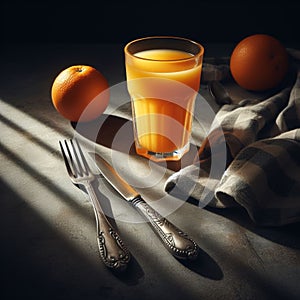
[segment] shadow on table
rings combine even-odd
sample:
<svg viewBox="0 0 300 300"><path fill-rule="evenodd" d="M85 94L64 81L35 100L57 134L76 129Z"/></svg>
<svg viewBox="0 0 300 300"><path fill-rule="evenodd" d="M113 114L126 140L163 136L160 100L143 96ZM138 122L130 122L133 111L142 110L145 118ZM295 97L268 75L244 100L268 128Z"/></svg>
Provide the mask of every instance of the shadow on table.
<svg viewBox="0 0 300 300"><path fill-rule="evenodd" d="M111 149L125 153L140 160L141 156L136 153L134 144L133 127L132 121L118 116L104 114L92 121L79 123L72 122L71 124L75 131L84 137L95 143ZM197 146L191 144L189 152L185 154L180 161L157 162L157 164L162 164L171 170L176 171L180 170L180 169L193 163L198 152ZM148 162L146 158L144 162Z"/></svg>
<svg viewBox="0 0 300 300"><path fill-rule="evenodd" d="M199 205L199 201L192 197L186 198L186 195L181 193L176 187L173 187L168 193L178 199L185 201L199 209L204 209L221 216L234 222L238 224L245 229L265 238L273 242L292 248L296 249L300 249L300 237L299 233L300 229L300 222L293 223L281 226L266 226L255 224L250 217L245 208L241 206L225 208L218 208L207 206L203 207Z"/></svg>
<svg viewBox="0 0 300 300"><path fill-rule="evenodd" d="M201 249L199 249L199 253L196 259L194 260L179 261L180 263L192 271L204 277L214 280L222 280L224 276L224 275L221 269L217 263L213 260L211 256Z"/></svg>
<svg viewBox="0 0 300 300"><path fill-rule="evenodd" d="M133 144L134 139L132 129L132 122L129 120L118 116L103 114L95 120L88 122L83 122L79 123L72 122L71 124L75 131L86 138L96 143L105 147L132 155L136 155Z"/></svg>
<svg viewBox="0 0 300 300"><path fill-rule="evenodd" d="M37 210L33 207L6 183L0 180L0 190L4 196L1 200L1 231L1 245L0 254L1 272L6 275L1 277L1 294L2 298L18 299L22 297L33 299L40 299L42 294L44 299L55 299L59 295L75 299L82 295L82 299L86 297L86 292L89 291L89 295L93 295L95 299L101 297L100 291L105 290L105 281L101 282L101 278L110 272L105 268L99 259L92 262L76 243L77 238L70 238L71 233L66 231L62 224L69 221L58 218L55 226ZM144 278L144 273L138 263L133 259L129 267L122 276L116 275L123 283L129 286L137 285ZM74 285L74 282L81 283Z"/></svg>
<svg viewBox="0 0 300 300"><path fill-rule="evenodd" d="M229 208L218 208L204 207L209 211L215 213L231 220L235 222L243 227L248 230L273 242L292 248L296 249L300 249L300 238L299 234L300 228L300 222L277 227L260 226L255 224L250 218L246 210L241 207Z"/></svg>

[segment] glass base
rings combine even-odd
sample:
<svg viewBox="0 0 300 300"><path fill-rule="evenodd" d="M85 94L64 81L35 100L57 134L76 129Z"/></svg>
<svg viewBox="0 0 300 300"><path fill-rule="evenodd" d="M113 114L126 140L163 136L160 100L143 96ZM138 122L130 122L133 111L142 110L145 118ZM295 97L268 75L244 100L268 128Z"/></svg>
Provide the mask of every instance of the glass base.
<svg viewBox="0 0 300 300"><path fill-rule="evenodd" d="M188 142L183 148L175 150L176 151L170 152L154 152L139 146L139 145L136 144L135 146L137 154L140 155L157 162L162 161L176 161L180 160L183 156L183 155L189 151L190 145Z"/></svg>

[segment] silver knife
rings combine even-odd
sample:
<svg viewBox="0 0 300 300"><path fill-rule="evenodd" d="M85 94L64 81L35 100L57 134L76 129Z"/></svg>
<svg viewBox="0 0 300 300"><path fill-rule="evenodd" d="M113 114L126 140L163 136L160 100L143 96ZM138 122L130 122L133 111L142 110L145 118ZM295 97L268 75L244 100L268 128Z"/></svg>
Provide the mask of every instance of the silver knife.
<svg viewBox="0 0 300 300"><path fill-rule="evenodd" d="M147 203L143 199L141 195L121 177L109 163L96 153L89 153L103 176L122 197L130 203L131 203L133 207L137 209L142 216L146 219L161 239L164 245L171 254L178 259L195 259L199 252L199 248L195 241L191 239L188 235L174 225L162 216Z"/></svg>

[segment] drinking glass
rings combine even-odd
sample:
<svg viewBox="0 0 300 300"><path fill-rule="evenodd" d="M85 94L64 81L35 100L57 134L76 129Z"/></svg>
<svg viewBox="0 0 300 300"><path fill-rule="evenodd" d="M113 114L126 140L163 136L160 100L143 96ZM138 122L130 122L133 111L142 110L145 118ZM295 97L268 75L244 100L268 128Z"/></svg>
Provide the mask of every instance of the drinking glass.
<svg viewBox="0 0 300 300"><path fill-rule="evenodd" d="M194 103L199 89L204 48L201 44L186 38L167 36L154 36L137 39L130 42L124 47L127 85L128 91L131 98L135 146L137 154L144 156L155 161L168 160L180 160L189 149L192 126Z"/></svg>

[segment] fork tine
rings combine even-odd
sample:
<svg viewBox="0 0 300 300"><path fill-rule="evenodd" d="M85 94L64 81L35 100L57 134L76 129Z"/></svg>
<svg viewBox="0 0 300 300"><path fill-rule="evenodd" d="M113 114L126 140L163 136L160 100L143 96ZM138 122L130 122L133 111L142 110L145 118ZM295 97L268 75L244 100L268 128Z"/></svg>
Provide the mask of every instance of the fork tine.
<svg viewBox="0 0 300 300"><path fill-rule="evenodd" d="M75 160L77 164L74 164L76 168L78 174L81 176L85 173L82 167L82 164L80 160L75 146L74 145L73 141L71 138L70 143L71 147L73 151L75 157L74 162Z"/></svg>
<svg viewBox="0 0 300 300"><path fill-rule="evenodd" d="M67 150L69 157L70 163L70 167L73 169L73 173L74 177L80 176L83 174L78 166L78 165L80 166L76 152L72 143L72 140L70 140L70 144L71 146L70 148L66 139L65 141L65 146ZM75 155L75 160L74 158ZM72 152L71 150L72 148ZM77 161L77 165L76 163Z"/></svg>
<svg viewBox="0 0 300 300"><path fill-rule="evenodd" d="M66 167L69 174L70 175L74 176L74 173L71 168L69 160L66 154L66 152L61 141L59 141L60 148L63 156ZM68 150L69 158L71 157L70 154L70 152L67 145L67 144L65 140L65 144Z"/></svg>
<svg viewBox="0 0 300 300"><path fill-rule="evenodd" d="M85 172L88 174L90 172L90 168L83 153L82 149L77 139L75 137L74 141L76 142L79 153L79 155L81 158L84 168L85 168L84 171Z"/></svg>
<svg viewBox="0 0 300 300"><path fill-rule="evenodd" d="M80 145L77 139L75 137L74 139L74 143L72 139L68 140L70 141L64 140L64 145L60 140L59 143L60 147L67 169L68 173L74 177L83 176L84 174L89 175L90 171L89 165L88 164L86 160Z"/></svg>

